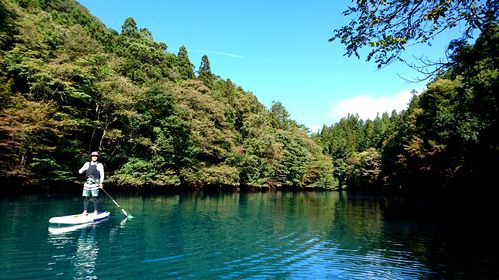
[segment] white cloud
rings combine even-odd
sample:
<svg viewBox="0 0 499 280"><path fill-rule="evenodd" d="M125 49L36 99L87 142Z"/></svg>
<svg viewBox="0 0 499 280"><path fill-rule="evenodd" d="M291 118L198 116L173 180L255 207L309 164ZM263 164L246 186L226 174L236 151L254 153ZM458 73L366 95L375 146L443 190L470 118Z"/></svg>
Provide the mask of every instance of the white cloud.
<svg viewBox="0 0 499 280"><path fill-rule="evenodd" d="M348 115L358 113L360 118L365 120L368 119L372 119L376 118L377 114L381 114L385 112L391 113L394 109L399 112L407 108L412 96L411 90L405 90L395 94L386 96L376 97L369 95L362 95L342 100L331 105L331 116L336 119L339 119ZM417 90L418 94L422 91L421 90Z"/></svg>

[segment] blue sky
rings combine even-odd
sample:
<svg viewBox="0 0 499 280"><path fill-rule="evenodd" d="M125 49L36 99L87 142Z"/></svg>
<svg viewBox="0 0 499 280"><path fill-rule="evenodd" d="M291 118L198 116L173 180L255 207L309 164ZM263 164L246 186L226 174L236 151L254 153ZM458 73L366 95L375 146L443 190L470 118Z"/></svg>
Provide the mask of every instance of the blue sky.
<svg viewBox="0 0 499 280"><path fill-rule="evenodd" d="M316 132L324 124L331 125L349 113L357 113L364 119L375 117L377 112L405 109L413 89L420 91L425 88L425 82L409 83L398 76L410 79L418 77L418 73L402 63L393 63L377 71L374 62L365 62L365 58L346 57L344 47L336 42L327 42L335 29L348 22L341 14L350 2L345 0L317 0L313 1L295 0L266 0L238 1L221 0L207 1L173 0L166 1L154 0L135 1L129 0L80 0L79 2L108 27L121 32L121 26L127 17L133 17L139 28L146 28L151 31L155 40L168 44L168 51L176 54L181 45L186 46L191 61L197 70L203 55L208 55L213 73L225 79L230 79L247 91L252 92L268 109L274 100L283 103L292 119ZM448 42L453 38L449 33L444 33L430 46L416 46L406 53L407 58L414 56L435 59L443 57Z"/></svg>

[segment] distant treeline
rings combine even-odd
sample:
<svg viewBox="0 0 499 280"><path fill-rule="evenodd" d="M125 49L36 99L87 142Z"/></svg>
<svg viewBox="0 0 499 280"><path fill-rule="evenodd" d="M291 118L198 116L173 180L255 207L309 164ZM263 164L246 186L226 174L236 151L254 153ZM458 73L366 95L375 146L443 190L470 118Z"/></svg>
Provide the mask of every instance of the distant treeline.
<svg viewBox="0 0 499 280"><path fill-rule="evenodd" d="M107 182L117 186L129 187L224 188L337 188L337 183L332 176L332 161L309 136L307 129L293 121L282 104L277 101L267 110L253 94L244 90L229 80L225 80L212 73L208 56L203 56L197 70L189 60L187 47L181 46L177 54L169 52L166 44L155 42L150 31L139 27L132 17L125 20L121 32L108 29L76 1L0 0L0 178L3 184L45 186L66 184L81 181L76 171L89 159L89 151L99 151L106 170Z"/></svg>
<svg viewBox="0 0 499 280"><path fill-rule="evenodd" d="M400 113L384 114L373 120L362 121L357 115L350 115L331 126L325 126L313 138L322 146L325 153L334 159L334 177L338 179L341 187L350 189L369 190L442 191L491 190L499 185L498 175L499 167L498 87L499 75L499 27L495 25L484 30L473 46L454 40L448 48L452 67L429 83L426 90L419 95L414 95L407 109Z"/></svg>

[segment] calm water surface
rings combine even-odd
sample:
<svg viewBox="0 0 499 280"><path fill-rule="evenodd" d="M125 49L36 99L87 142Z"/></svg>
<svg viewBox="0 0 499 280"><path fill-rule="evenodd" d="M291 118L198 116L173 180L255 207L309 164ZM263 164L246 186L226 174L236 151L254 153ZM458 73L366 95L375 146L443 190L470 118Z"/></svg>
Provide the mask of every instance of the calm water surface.
<svg viewBox="0 0 499 280"><path fill-rule="evenodd" d="M101 207L113 212L107 221L81 228L49 228L48 218L76 213L81 211L81 198L77 195L46 195L4 196L0 198L0 279L260 279L497 279L498 275L493 268L497 259L486 245L488 241L476 237L454 221L449 222L432 208L400 200L333 192L263 193L204 194L198 193L147 196L131 195L114 195L115 200L134 217L126 220L109 198L101 197Z"/></svg>

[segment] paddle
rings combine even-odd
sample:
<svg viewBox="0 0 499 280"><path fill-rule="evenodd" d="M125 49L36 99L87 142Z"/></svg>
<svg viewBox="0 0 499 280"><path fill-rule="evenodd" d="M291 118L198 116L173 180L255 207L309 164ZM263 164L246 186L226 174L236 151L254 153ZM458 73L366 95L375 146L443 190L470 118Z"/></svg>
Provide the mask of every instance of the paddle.
<svg viewBox="0 0 499 280"><path fill-rule="evenodd" d="M111 197L104 189L105 188L101 188L102 192L103 190L104 192L114 203L117 207L119 207L122 212L125 216L126 217L128 217L129 216L127 212Z"/></svg>

